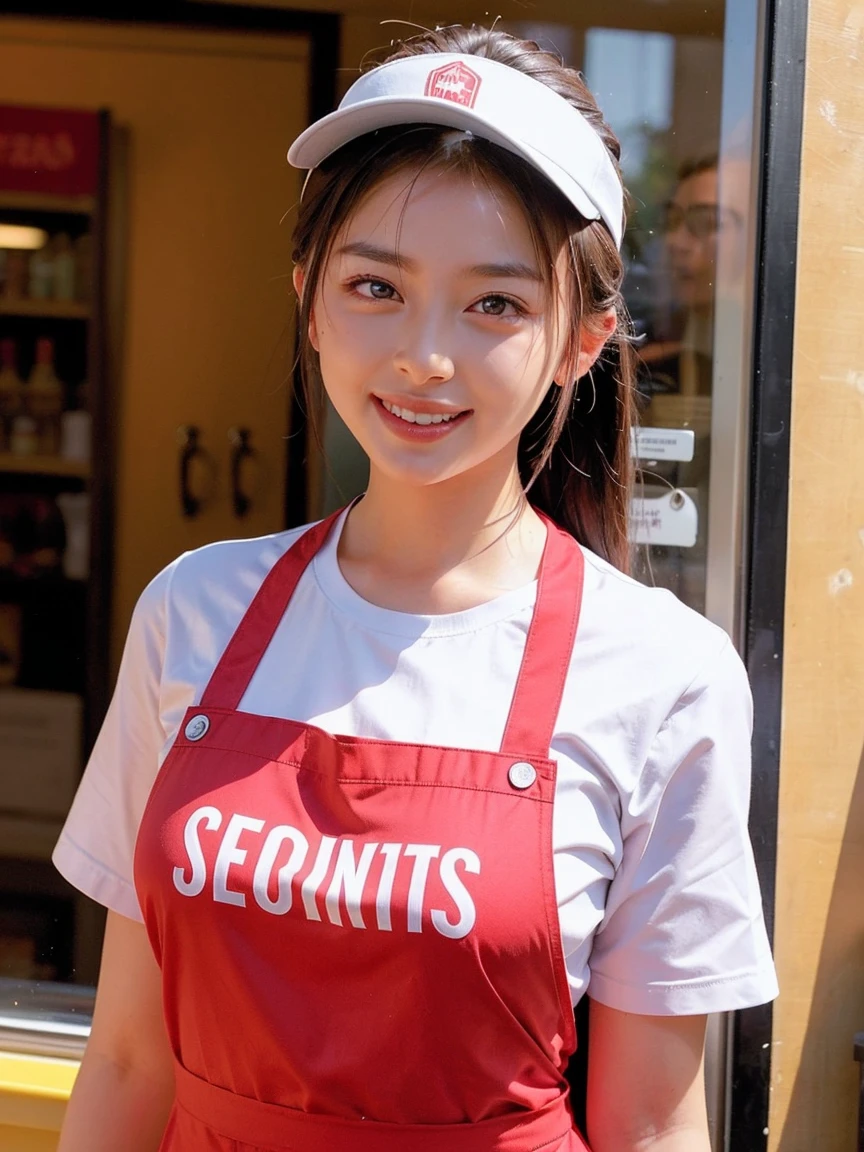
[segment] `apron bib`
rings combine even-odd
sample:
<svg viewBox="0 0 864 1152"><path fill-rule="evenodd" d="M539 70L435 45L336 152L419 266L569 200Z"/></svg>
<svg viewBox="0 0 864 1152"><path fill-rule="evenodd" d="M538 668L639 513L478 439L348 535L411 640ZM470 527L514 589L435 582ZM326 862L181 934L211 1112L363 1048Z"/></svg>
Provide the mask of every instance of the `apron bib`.
<svg viewBox="0 0 864 1152"><path fill-rule="evenodd" d="M311 725L241 712L240 702L303 573L334 525L333 517L309 529L272 568L225 650L198 706L189 709L150 794L135 849L135 880L147 930L162 973L166 1025L176 1062L177 1092L161 1152L489 1152L588 1151L573 1125L563 1071L576 1041L553 878L552 815L556 767L548 755L579 619L584 561L576 541L548 521L536 603L501 748L498 752L408 744L329 734ZM286 676L327 676L326 663L286 668Z"/></svg>

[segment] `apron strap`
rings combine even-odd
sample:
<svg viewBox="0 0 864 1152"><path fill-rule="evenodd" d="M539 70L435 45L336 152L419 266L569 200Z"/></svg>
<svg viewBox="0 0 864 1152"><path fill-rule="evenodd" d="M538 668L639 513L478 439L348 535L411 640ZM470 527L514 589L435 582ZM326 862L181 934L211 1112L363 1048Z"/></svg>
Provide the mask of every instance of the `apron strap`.
<svg viewBox="0 0 864 1152"><path fill-rule="evenodd" d="M569 668L581 610L584 580L584 555L574 538L538 511L547 526L547 539L539 570L537 596L518 678L501 746L501 752L517 757L548 759Z"/></svg>
<svg viewBox="0 0 864 1152"><path fill-rule="evenodd" d="M339 510L304 533L271 568L220 658L200 701L201 707L237 710L262 657L271 641L302 575L326 539L343 510Z"/></svg>
<svg viewBox="0 0 864 1152"><path fill-rule="evenodd" d="M501 747L502 753L547 760L565 684L581 608L585 561L581 549L570 535L543 515L548 533L540 566L536 602ZM310 527L273 566L226 647L199 702L202 707L236 711L262 657L270 643L307 566L324 543L343 510Z"/></svg>

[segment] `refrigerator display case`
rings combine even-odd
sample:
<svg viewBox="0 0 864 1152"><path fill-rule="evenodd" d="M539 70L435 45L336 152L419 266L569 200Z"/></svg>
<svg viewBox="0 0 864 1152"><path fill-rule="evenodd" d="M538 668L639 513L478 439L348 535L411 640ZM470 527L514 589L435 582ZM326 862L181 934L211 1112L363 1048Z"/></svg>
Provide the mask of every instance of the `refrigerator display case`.
<svg viewBox="0 0 864 1152"><path fill-rule="evenodd" d="M104 180L110 127L107 115L75 110L4 106L0 108L0 856L0 977L24 979L86 979L94 970L76 952L75 921L85 906L50 865L50 854L75 791L89 744L103 713L106 688L109 590L111 429L107 411L103 347L102 262L105 210Z"/></svg>

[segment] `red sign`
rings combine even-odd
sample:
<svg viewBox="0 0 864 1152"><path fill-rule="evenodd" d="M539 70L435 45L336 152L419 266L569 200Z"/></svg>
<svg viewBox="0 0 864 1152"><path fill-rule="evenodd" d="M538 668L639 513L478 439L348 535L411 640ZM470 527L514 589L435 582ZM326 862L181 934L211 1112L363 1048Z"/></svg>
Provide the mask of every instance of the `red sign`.
<svg viewBox="0 0 864 1152"><path fill-rule="evenodd" d="M0 106L0 190L38 192L69 196L94 194L98 187L99 121L97 113L57 109Z"/></svg>
<svg viewBox="0 0 864 1152"><path fill-rule="evenodd" d="M438 68L430 73L426 82L425 95L437 97L472 108L476 100L481 82L481 77L459 60Z"/></svg>

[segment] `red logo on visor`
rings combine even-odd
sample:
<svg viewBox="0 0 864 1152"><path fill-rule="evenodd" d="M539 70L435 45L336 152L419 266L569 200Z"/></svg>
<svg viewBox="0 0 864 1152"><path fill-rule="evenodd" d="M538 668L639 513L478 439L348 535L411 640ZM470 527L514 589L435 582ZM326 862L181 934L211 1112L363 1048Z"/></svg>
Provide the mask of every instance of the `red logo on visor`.
<svg viewBox="0 0 864 1152"><path fill-rule="evenodd" d="M425 95L447 100L469 108L473 107L479 91L482 78L459 60L431 71L428 77L425 89Z"/></svg>

